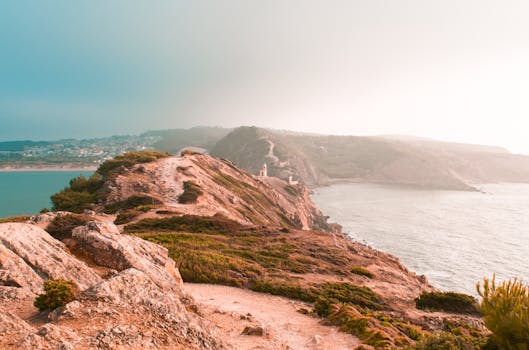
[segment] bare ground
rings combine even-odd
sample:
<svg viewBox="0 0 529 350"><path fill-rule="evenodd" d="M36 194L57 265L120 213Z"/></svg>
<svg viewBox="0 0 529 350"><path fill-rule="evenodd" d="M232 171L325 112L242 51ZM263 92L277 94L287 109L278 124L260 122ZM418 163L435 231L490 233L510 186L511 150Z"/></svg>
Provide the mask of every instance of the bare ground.
<svg viewBox="0 0 529 350"><path fill-rule="evenodd" d="M357 338L341 332L335 327L323 325L318 318L300 313L298 310L303 308L310 309L308 304L276 296L254 292L237 288L215 285L186 283L184 288L203 308L204 316L215 330L220 333L221 338L233 349L247 350L254 349L328 350L352 349L361 343ZM262 327L266 333L262 336L241 335L246 326L253 327Z"/></svg>

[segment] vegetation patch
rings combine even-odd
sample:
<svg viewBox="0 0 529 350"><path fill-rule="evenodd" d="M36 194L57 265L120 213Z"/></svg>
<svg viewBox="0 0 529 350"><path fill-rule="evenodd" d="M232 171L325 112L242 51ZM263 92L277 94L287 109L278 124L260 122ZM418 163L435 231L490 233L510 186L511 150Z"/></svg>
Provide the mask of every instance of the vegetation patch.
<svg viewBox="0 0 529 350"><path fill-rule="evenodd" d="M115 213L119 211L123 211L138 208L146 208L146 211L150 210L153 207L162 203L161 201L152 197L144 195L135 195L127 198L121 201L112 203L105 205L104 212L110 214Z"/></svg>
<svg viewBox="0 0 529 350"><path fill-rule="evenodd" d="M464 314L479 314L477 307L477 300L472 296L460 293L450 292L424 292L415 300L417 309L436 311L441 311Z"/></svg>
<svg viewBox="0 0 529 350"><path fill-rule="evenodd" d="M301 193L300 192L298 189L290 185L286 185L284 188L286 192L292 196L296 196L294 197L300 196Z"/></svg>
<svg viewBox="0 0 529 350"><path fill-rule="evenodd" d="M102 197L104 181L98 173L96 173L88 178L82 175L71 180L68 187L51 196L54 211L69 211L75 213L81 213L85 210L92 209L97 201Z"/></svg>
<svg viewBox="0 0 529 350"><path fill-rule="evenodd" d="M21 222L25 222L30 219L30 216L12 216L14 217L10 217L0 218L0 223L6 223Z"/></svg>
<svg viewBox="0 0 529 350"><path fill-rule="evenodd" d="M191 215L184 215L165 218L150 218L141 220L138 222L125 227L125 231L133 233L152 232L168 232L175 231L197 233L226 233L238 231L242 225L221 215L216 215L211 217L207 217Z"/></svg>
<svg viewBox="0 0 529 350"><path fill-rule="evenodd" d="M350 304L373 310L380 310L384 309L384 305L378 295L369 288L362 286L357 286L350 283L342 282L328 282L320 285L317 294L320 298L332 301L334 303L343 303Z"/></svg>
<svg viewBox="0 0 529 350"><path fill-rule="evenodd" d="M89 216L78 214L69 214L65 215L57 215L50 223L46 228L46 230L50 235L59 240L70 238L72 233L73 229L77 227L86 225L86 223L92 220Z"/></svg>
<svg viewBox="0 0 529 350"><path fill-rule="evenodd" d="M481 350L500 350L496 347L489 347L490 345L486 336L482 335L476 338L453 334L448 332L442 332L435 334L424 334L421 338L415 345L409 348L409 350Z"/></svg>
<svg viewBox="0 0 529 350"><path fill-rule="evenodd" d="M192 181L184 181L183 186L184 192L179 196L178 201L179 203L184 204L191 204L196 203L198 197L202 195L203 193L199 185Z"/></svg>
<svg viewBox="0 0 529 350"><path fill-rule="evenodd" d="M369 317L364 316L358 312L355 308L349 305L344 304L328 315L327 319L329 323L338 326L343 331L358 336L365 344L370 345L378 349L389 347L392 343L390 337L382 331L374 328L370 326L371 321Z"/></svg>
<svg viewBox="0 0 529 350"><path fill-rule="evenodd" d="M122 212L118 213L114 222L115 225L121 225L126 224L130 222L136 218L137 216L141 214L142 213L136 210L129 210Z"/></svg>
<svg viewBox="0 0 529 350"><path fill-rule="evenodd" d="M370 279L374 277L374 274L365 268L358 266L356 266L350 269L351 273L358 275L364 276L370 278Z"/></svg>
<svg viewBox="0 0 529 350"><path fill-rule="evenodd" d="M130 168L136 164L147 163L155 161L159 159L164 158L169 156L169 154L165 152L153 151L140 151L136 152L128 152L122 155L117 156L113 159L107 160L98 168L97 172L105 178L107 178L111 175L118 172L122 169L126 168Z"/></svg>
<svg viewBox="0 0 529 350"><path fill-rule="evenodd" d="M315 302L315 294L313 290L302 287L298 284L284 282L270 281L255 281L250 288L252 290L258 292L287 297L287 298L299 300L307 302Z"/></svg>
<svg viewBox="0 0 529 350"><path fill-rule="evenodd" d="M55 280L49 280L45 282L43 286L45 293L37 296L34 302L34 306L41 310L52 310L65 305L77 298L79 293L79 288L75 282L62 279Z"/></svg>
<svg viewBox="0 0 529 350"><path fill-rule="evenodd" d="M76 213L81 213L87 209L92 209L99 203L103 202L106 197L105 183L111 179L114 175L119 173L122 169L129 168L136 164L151 162L170 155L168 153L153 151L142 151L140 152L129 152L109 160L105 161L91 177L80 176L71 180L68 187L51 196L54 211L68 211ZM130 208L118 208L112 211L115 212L119 209L132 209Z"/></svg>
<svg viewBox="0 0 529 350"><path fill-rule="evenodd" d="M498 349L527 349L529 342L529 286L525 285L520 281L516 279L506 281L496 284L494 276L491 280L485 278L482 285L478 284L477 289L482 299L479 305L479 310L482 314L486 326L493 334L491 341L498 345Z"/></svg>

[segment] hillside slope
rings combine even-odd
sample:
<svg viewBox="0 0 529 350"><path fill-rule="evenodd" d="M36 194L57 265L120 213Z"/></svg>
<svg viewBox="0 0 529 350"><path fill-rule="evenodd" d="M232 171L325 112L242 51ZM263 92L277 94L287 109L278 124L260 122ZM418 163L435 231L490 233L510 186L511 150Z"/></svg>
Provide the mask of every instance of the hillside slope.
<svg viewBox="0 0 529 350"><path fill-rule="evenodd" d="M473 184L497 182L529 182L529 156L524 156L511 154L501 148L441 142L433 140L396 137L370 137L318 135L276 131L250 127L241 127L233 131L217 143L211 152L215 156L227 158L251 172L256 173L263 163L268 163L270 175L285 178L292 175L310 186L326 185L338 181L352 181L410 185L428 188L462 190L474 190Z"/></svg>
<svg viewBox="0 0 529 350"><path fill-rule="evenodd" d="M149 164L141 164L122 171L108 185L110 190L106 197L105 206L110 206L136 196L149 196L154 202L161 203L157 209L175 214L184 214L206 216L220 215L245 225L278 225L302 229L329 230L330 226L326 224L326 219L313 203L306 188L302 185L292 186L277 178L267 177L256 177L234 166L232 162L218 159L205 155L187 155L182 157L167 157Z"/></svg>
<svg viewBox="0 0 529 350"><path fill-rule="evenodd" d="M307 349L332 348L332 335L339 330L345 333L337 337L344 348L361 343L377 349L404 349L416 343L449 339L465 344L482 344L488 337L470 296L455 295L455 305L435 305L433 310L417 309L416 297L434 291L425 278L408 270L397 258L354 241L326 221L315 207L303 186L285 187L283 180L253 176L228 162L203 155L172 156L154 152L134 152L109 160L89 179L78 177L54 199L57 208L61 203L83 214L56 211L35 216L25 223L0 223L0 330L5 336L0 339L2 348L141 348L204 349L243 348L284 349L301 341ZM42 283L53 279L72 279L79 287L80 293L63 307L39 311L33 305L36 295L42 293ZM202 302L196 303L182 288L182 282L224 285L246 290L228 297L221 294L230 289L202 287L188 289ZM321 333L311 338L306 330L298 327L311 327ZM267 300L278 309L254 306ZM277 315L285 315L290 322L284 323ZM231 300L238 308L221 304ZM270 294L292 300L266 297ZM210 296L204 301L204 288ZM268 294L263 296L248 291Z"/></svg>

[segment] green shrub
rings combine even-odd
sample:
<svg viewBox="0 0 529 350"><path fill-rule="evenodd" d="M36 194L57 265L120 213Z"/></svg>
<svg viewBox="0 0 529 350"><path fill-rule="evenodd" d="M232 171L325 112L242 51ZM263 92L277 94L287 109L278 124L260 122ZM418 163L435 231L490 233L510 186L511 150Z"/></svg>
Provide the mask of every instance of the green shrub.
<svg viewBox="0 0 529 350"><path fill-rule="evenodd" d="M221 215L217 215L210 217L206 217L191 215L184 215L165 218L150 218L141 220L138 222L125 227L125 231L139 233L143 232L164 231L166 232L175 231L197 233L228 233L240 230L240 224Z"/></svg>
<svg viewBox="0 0 529 350"><path fill-rule="evenodd" d="M477 350L482 348L479 344L475 344L470 340L464 337L445 332L438 333L440 334L429 335L425 336L412 347L408 349L413 350Z"/></svg>
<svg viewBox="0 0 529 350"><path fill-rule="evenodd" d="M98 200L104 184L104 182L100 175L96 173L89 178L81 175L70 180L69 186L57 193L51 196L54 211L68 211L76 213L81 213L86 209L91 209Z"/></svg>
<svg viewBox="0 0 529 350"><path fill-rule="evenodd" d="M116 225L120 225L125 224L130 222L138 216L141 213L135 210L127 210L129 211L119 212L114 221L115 226Z"/></svg>
<svg viewBox="0 0 529 350"><path fill-rule="evenodd" d="M46 230L50 235L59 240L62 240L66 238L70 238L73 229L79 226L83 226L92 219L88 216L76 214L68 214L66 215L59 215L54 218L52 222L47 226Z"/></svg>
<svg viewBox="0 0 529 350"><path fill-rule="evenodd" d="M323 317L327 317L334 311L335 307L335 303L332 301L328 299L320 297L318 297L315 302L314 305L314 311L318 316Z"/></svg>
<svg viewBox="0 0 529 350"><path fill-rule="evenodd" d="M369 288L362 286L358 286L344 282L329 282L319 285L318 295L326 299L332 300L336 303L342 303L351 304L373 310L380 310L384 308L384 306L378 295Z"/></svg>
<svg viewBox="0 0 529 350"><path fill-rule="evenodd" d="M78 297L79 289L75 282L62 279L58 279L56 280L49 280L44 283L44 289L45 293L37 296L34 302L34 306L40 310L44 310L48 309L52 310L65 305Z"/></svg>
<svg viewBox="0 0 529 350"><path fill-rule="evenodd" d="M87 178L85 176L81 175L77 177L70 180L70 190L78 192L84 192L95 193L99 191L104 186L104 181L98 173L94 173L91 177Z"/></svg>
<svg viewBox="0 0 529 350"><path fill-rule="evenodd" d="M161 204L161 201L152 197L145 195L133 195L121 201L112 203L105 205L104 212L108 214L112 214L120 211L124 211L140 207L144 207L149 206L150 209L152 206Z"/></svg>
<svg viewBox="0 0 529 350"><path fill-rule="evenodd" d="M88 192L77 192L67 188L51 196L51 200L53 204L53 211L69 211L75 213L81 213L87 209L92 209L93 205L96 200L96 195Z"/></svg>
<svg viewBox="0 0 529 350"><path fill-rule="evenodd" d="M498 344L501 349L525 350L529 348L529 286L525 285L520 281L516 279L505 281L497 285L494 276L491 280L484 278L483 285L477 284L477 290L482 299L478 309L482 313L485 324L492 332L494 341Z"/></svg>
<svg viewBox="0 0 529 350"><path fill-rule="evenodd" d="M203 194L203 193L199 185L198 186L195 182L189 181L185 181L183 184L184 192L179 196L178 201L179 203L184 204L191 204L196 203L197 200L199 196Z"/></svg>
<svg viewBox="0 0 529 350"><path fill-rule="evenodd" d="M136 164L147 163L155 161L161 158L167 157L170 155L166 152L152 151L139 151L135 152L128 152L122 155L117 156L113 159L107 160L98 168L97 172L105 178L107 178L112 174L118 171L123 168L129 168Z"/></svg>
<svg viewBox="0 0 529 350"><path fill-rule="evenodd" d="M299 300L309 302L315 301L315 295L312 290L309 290L300 286L301 285L284 282L257 281L249 288L252 290L258 292L287 297L287 298Z"/></svg>
<svg viewBox="0 0 529 350"><path fill-rule="evenodd" d="M450 292L424 292L415 300L417 309L422 309L436 311L441 311L464 314L477 314L478 312L476 306L477 300L472 296L460 293Z"/></svg>
<svg viewBox="0 0 529 350"><path fill-rule="evenodd" d="M354 274L364 276L369 278L373 278L374 276L374 274L365 268L358 266L357 267L353 267L350 271Z"/></svg>
<svg viewBox="0 0 529 350"><path fill-rule="evenodd" d="M362 340L365 344L370 345L378 349L381 348L387 348L391 343L389 336L380 330L370 327L370 321L369 317L363 316L352 306L343 304L336 310L331 313L327 318L328 322L339 327L343 331L355 335Z"/></svg>

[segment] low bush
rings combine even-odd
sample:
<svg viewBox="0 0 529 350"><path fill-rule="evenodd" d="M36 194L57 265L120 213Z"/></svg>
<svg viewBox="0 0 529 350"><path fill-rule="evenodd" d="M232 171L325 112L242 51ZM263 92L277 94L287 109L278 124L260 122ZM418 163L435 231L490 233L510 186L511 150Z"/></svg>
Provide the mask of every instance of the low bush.
<svg viewBox="0 0 529 350"><path fill-rule="evenodd" d="M525 285L520 281L515 279L496 284L494 276L491 280L487 279L483 279L483 285L477 284L477 290L482 299L478 307L483 316L486 327L493 333L493 339L498 345L500 349L528 349L529 343L529 286Z"/></svg>
<svg viewBox="0 0 529 350"><path fill-rule="evenodd" d="M81 213L87 209L92 209L96 200L96 195L85 191L81 192L73 191L67 188L51 196L51 200L53 204L53 211L67 211L75 213Z"/></svg>
<svg viewBox="0 0 529 350"><path fill-rule="evenodd" d="M203 194L203 192L200 187L200 186L195 183L196 182L188 181L184 181L183 186L184 192L179 196L178 201L179 203L184 204L191 204L196 203L197 200L199 196Z"/></svg>
<svg viewBox="0 0 529 350"><path fill-rule="evenodd" d="M372 278L376 276L372 273L372 272L365 268L360 266L356 266L352 268L351 267L351 272L355 274L356 275L364 276L368 278Z"/></svg>
<svg viewBox="0 0 529 350"><path fill-rule="evenodd" d="M70 180L69 186L57 193L51 196L54 211L68 211L76 213L81 213L87 209L92 209L95 204L100 197L104 184L104 180L97 173L88 178L81 175Z"/></svg>
<svg viewBox="0 0 529 350"><path fill-rule="evenodd" d="M152 151L138 151L136 152L128 152L122 155L117 156L113 159L107 160L98 168L97 172L105 178L108 178L109 176L123 168L129 168L136 164L147 163L155 161L158 159L167 157L170 155L166 152Z"/></svg>
<svg viewBox="0 0 529 350"><path fill-rule="evenodd" d="M107 204L105 205L104 212L108 214L112 214L120 211L124 211L140 207L144 207L149 206L149 211L153 206L161 204L161 201L152 197L145 195L133 195L121 201Z"/></svg>
<svg viewBox="0 0 529 350"><path fill-rule="evenodd" d="M494 350L491 348L487 348L486 337L478 338L473 339L473 338L453 334L446 332L441 332L437 334L424 335L414 346L408 348L408 350L478 350L483 349Z"/></svg>
<svg viewBox="0 0 529 350"><path fill-rule="evenodd" d="M73 229L79 226L83 226L92 219L89 216L77 214L69 214L65 215L59 215L54 218L47 227L46 230L50 235L59 240L62 240L66 238L70 238Z"/></svg>
<svg viewBox="0 0 529 350"><path fill-rule="evenodd" d="M126 224L130 222L135 219L141 213L135 210L130 210L122 212L118 213L114 222L115 225L121 225Z"/></svg>
<svg viewBox="0 0 529 350"><path fill-rule="evenodd" d="M43 286L45 293L37 296L34 302L34 306L40 310L44 310L48 309L52 310L65 305L78 297L79 289L75 282L62 279L58 279L56 280L49 280L45 282Z"/></svg>
<svg viewBox="0 0 529 350"><path fill-rule="evenodd" d="M342 282L329 282L319 285L317 295L323 298L332 301L335 303L343 303L350 304L373 310L382 310L384 306L379 296L368 287L354 285L350 283Z"/></svg>
<svg viewBox="0 0 529 350"><path fill-rule="evenodd" d="M72 179L69 184L72 191L79 192L97 193L104 185L104 180L97 172L88 178L82 175Z"/></svg>
<svg viewBox="0 0 529 350"><path fill-rule="evenodd" d="M30 219L30 216L14 216L10 217L0 218L0 223L4 223L19 222L24 222Z"/></svg>
<svg viewBox="0 0 529 350"><path fill-rule="evenodd" d="M343 331L355 335L359 338L366 344L378 349L382 348L386 348L391 345L390 337L382 331L370 327L370 321L369 317L363 316L352 306L343 304L336 310L329 314L327 318L328 322L339 327Z"/></svg>
<svg viewBox="0 0 529 350"><path fill-rule="evenodd" d="M316 297L313 291L306 288L301 287L300 285L286 282L268 281L256 281L250 287L251 290L258 292L287 297L287 298L309 302L314 302Z"/></svg>
<svg viewBox="0 0 529 350"><path fill-rule="evenodd" d="M190 215L184 215L165 218L150 218L141 220L138 222L125 227L125 231L137 233L159 231L166 232L175 231L197 233L227 233L237 231L240 229L241 225L223 216L217 215L210 217L206 217Z"/></svg>
<svg viewBox="0 0 529 350"><path fill-rule="evenodd" d="M450 292L424 292L415 300L417 309L421 309L435 311L441 311L464 314L478 314L477 305L477 300L472 296L460 293Z"/></svg>

